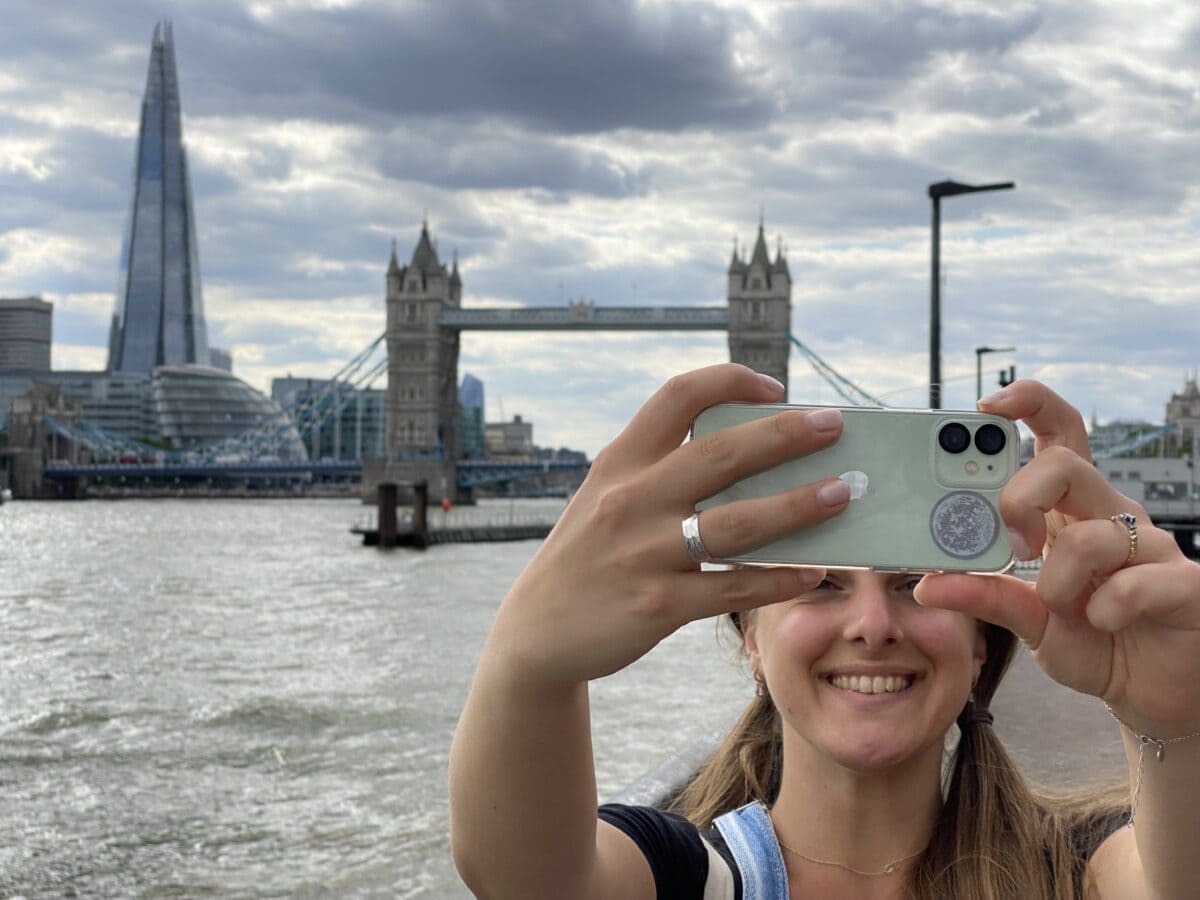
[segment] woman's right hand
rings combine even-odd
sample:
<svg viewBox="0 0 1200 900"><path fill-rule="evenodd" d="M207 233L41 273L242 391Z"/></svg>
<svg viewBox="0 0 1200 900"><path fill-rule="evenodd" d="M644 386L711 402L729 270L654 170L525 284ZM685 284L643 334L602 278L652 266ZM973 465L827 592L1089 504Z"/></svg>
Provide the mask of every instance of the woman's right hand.
<svg viewBox="0 0 1200 900"><path fill-rule="evenodd" d="M766 568L703 572L685 550L680 523L694 511L695 503L745 476L834 443L841 433L841 417L835 410L788 411L684 443L696 414L720 402L779 402L783 386L740 365L721 364L675 377L654 394L617 438L597 456L587 478L554 529L506 596L489 640L488 654L504 665L510 677L539 684L576 684L610 674L638 659L669 634L689 621L787 600L814 588L824 576L822 569ZM833 477L770 497L740 501L704 511L700 518L703 541L712 557L729 557L841 512L849 501L849 486Z"/></svg>

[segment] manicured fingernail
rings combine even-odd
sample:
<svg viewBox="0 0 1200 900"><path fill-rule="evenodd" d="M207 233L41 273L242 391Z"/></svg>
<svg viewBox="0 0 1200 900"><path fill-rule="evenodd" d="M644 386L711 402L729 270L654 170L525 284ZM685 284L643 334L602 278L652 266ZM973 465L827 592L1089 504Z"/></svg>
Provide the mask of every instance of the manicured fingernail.
<svg viewBox="0 0 1200 900"><path fill-rule="evenodd" d="M757 373L760 380L773 394L778 395L782 394L785 389L783 384L776 379L768 375L761 373Z"/></svg>
<svg viewBox="0 0 1200 900"><path fill-rule="evenodd" d="M980 407L987 405L993 405L1006 399L1012 394L1012 389L1010 385L979 400L977 405Z"/></svg>
<svg viewBox="0 0 1200 900"><path fill-rule="evenodd" d="M921 595L921 589L925 582L923 578L914 589L913 594L913 599L919 604L923 606L926 605L922 602Z"/></svg>
<svg viewBox="0 0 1200 900"><path fill-rule="evenodd" d="M1014 529L1010 528L1008 530L1010 545L1016 558L1019 560L1025 561L1034 558L1027 543L1022 535Z"/></svg>
<svg viewBox="0 0 1200 900"><path fill-rule="evenodd" d="M841 412L836 409L820 409L809 413L806 420L812 429L818 433L826 433L836 430L841 426L843 419Z"/></svg>
<svg viewBox="0 0 1200 900"><path fill-rule="evenodd" d="M799 568L794 570L797 583L797 590L800 594L806 592L818 586L825 577L826 573L826 569Z"/></svg>
<svg viewBox="0 0 1200 900"><path fill-rule="evenodd" d="M851 497L851 486L841 479L833 479L821 485L816 492L818 500L824 507L835 507L847 503Z"/></svg>

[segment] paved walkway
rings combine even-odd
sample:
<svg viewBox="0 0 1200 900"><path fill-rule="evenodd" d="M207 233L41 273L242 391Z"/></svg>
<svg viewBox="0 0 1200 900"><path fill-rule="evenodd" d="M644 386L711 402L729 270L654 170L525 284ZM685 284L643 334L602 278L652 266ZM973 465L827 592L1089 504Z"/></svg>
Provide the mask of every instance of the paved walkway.
<svg viewBox="0 0 1200 900"><path fill-rule="evenodd" d="M1124 754L1117 725L1098 698L1085 696L1059 685L1043 672L1023 646L992 703L996 729L1026 775L1037 784L1050 787L1075 787L1124 781L1128 778Z"/></svg>

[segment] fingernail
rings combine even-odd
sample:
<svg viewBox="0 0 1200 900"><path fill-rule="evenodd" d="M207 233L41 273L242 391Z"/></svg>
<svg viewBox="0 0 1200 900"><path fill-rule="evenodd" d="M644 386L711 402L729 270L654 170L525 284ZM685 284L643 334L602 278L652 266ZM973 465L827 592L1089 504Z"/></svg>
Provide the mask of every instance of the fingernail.
<svg viewBox="0 0 1200 900"><path fill-rule="evenodd" d="M926 579L922 579L913 590L913 599L920 605L925 606L921 599L922 588Z"/></svg>
<svg viewBox="0 0 1200 900"><path fill-rule="evenodd" d="M774 394L778 395L782 394L785 389L783 384L776 379L768 375L761 373L756 373L764 386Z"/></svg>
<svg viewBox="0 0 1200 900"><path fill-rule="evenodd" d="M1023 536L1016 529L1009 528L1008 531L1010 545L1015 556L1018 560L1025 561L1033 558L1029 547Z"/></svg>
<svg viewBox="0 0 1200 900"><path fill-rule="evenodd" d="M977 405L980 407L987 405L993 405L1007 399L1012 393L1011 385L995 392L979 400Z"/></svg>
<svg viewBox="0 0 1200 900"><path fill-rule="evenodd" d="M826 433L836 430L841 426L843 419L841 412L836 409L820 409L809 413L806 420L812 429L818 433Z"/></svg>
<svg viewBox="0 0 1200 900"><path fill-rule="evenodd" d="M823 506L832 508L847 503L851 497L851 486L841 479L833 479L821 485L817 491L817 499Z"/></svg>
<svg viewBox="0 0 1200 900"><path fill-rule="evenodd" d="M795 570L797 585L797 592L803 593L813 589L819 585L826 575L826 569L799 568Z"/></svg>

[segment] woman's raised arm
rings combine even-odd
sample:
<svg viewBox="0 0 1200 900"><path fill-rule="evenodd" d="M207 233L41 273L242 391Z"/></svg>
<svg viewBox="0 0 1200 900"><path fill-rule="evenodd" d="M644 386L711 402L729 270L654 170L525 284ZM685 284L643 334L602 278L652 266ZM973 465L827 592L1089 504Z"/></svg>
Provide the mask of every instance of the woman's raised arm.
<svg viewBox="0 0 1200 900"><path fill-rule="evenodd" d="M1025 559L1044 554L1037 585L1006 577L938 576L924 579L916 594L923 604L966 612L1014 631L1030 648L1041 667L1060 683L1103 699L1119 720L1129 764L1135 816L1134 829L1123 829L1109 837L1092 858L1089 873L1097 898L1175 900L1195 897L1200 879L1200 854L1196 854L1196 835L1200 833L1200 566L1183 556L1171 534L1154 527L1144 510L1110 486L1092 464L1081 416L1061 398L1037 382L1021 381L983 402L987 411L1025 420L1037 438L1037 457L1010 482L1002 497L1001 513ZM1139 741L1136 733L1162 743Z"/></svg>
<svg viewBox="0 0 1200 900"><path fill-rule="evenodd" d="M618 438L598 456L587 479L553 531L505 597L485 646L454 741L450 759L451 838L456 863L466 884L482 899L566 897L592 899L654 897L649 871L632 843L606 826L598 854L595 780L590 739L587 682L626 667L687 621L785 600L814 587L822 572L787 569L704 573L685 549L680 525L698 502L742 476L833 443L842 430L795 410L684 443L694 416L712 404L729 401L772 402L780 398L781 385L742 366L727 363L673 378L648 401ZM732 504L703 513L703 539L713 556L730 555L839 512L849 499L823 506L815 494L822 481L772 497Z"/></svg>

